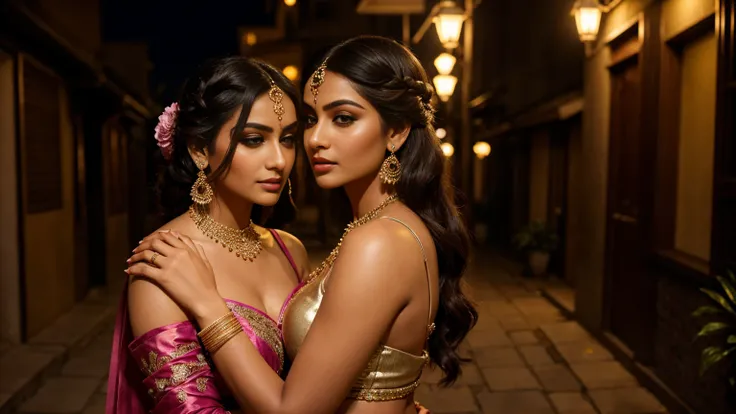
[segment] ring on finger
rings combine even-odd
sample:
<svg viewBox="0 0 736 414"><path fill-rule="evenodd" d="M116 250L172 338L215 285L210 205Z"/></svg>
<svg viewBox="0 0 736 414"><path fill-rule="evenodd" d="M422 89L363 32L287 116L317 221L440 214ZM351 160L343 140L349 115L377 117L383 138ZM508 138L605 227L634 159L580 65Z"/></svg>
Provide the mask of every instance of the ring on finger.
<svg viewBox="0 0 736 414"><path fill-rule="evenodd" d="M158 252L154 252L152 256L151 255L150 263L155 266L156 259L158 258L159 254Z"/></svg>

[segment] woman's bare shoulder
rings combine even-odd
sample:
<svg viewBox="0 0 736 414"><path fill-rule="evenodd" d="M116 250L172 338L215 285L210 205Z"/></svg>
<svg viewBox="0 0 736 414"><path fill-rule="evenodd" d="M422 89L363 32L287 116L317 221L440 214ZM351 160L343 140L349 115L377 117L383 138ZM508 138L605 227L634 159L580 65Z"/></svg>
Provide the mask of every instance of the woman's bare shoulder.
<svg viewBox="0 0 736 414"><path fill-rule="evenodd" d="M138 336L158 327L188 320L187 316L175 302L157 285L152 281L134 276L130 276L128 295L128 306L133 334ZM196 227L185 213L164 224L153 232L166 231L177 231L194 239Z"/></svg>

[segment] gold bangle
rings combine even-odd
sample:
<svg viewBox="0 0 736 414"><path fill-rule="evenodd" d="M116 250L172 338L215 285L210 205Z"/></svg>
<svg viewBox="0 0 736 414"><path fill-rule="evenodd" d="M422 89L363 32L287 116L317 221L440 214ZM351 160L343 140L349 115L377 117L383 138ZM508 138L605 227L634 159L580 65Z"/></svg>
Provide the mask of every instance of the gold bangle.
<svg viewBox="0 0 736 414"><path fill-rule="evenodd" d="M242 327L238 326L232 326L223 331L221 335L216 337L210 342L204 343L205 347L210 354L213 354L217 351L226 343L241 332L242 332Z"/></svg>
<svg viewBox="0 0 736 414"><path fill-rule="evenodd" d="M239 323L237 319L232 312L228 312L228 313L219 318L201 331L198 335L203 341L211 342L212 340L221 335L223 331L229 327L239 325Z"/></svg>
<svg viewBox="0 0 736 414"><path fill-rule="evenodd" d="M211 323L206 327L200 330L198 334L199 337L207 336L220 325L225 322L225 321L234 317L233 312L229 311Z"/></svg>
<svg viewBox="0 0 736 414"><path fill-rule="evenodd" d="M227 313L200 331L198 335L205 349L211 354L212 354L218 350L227 342L242 331L242 326L238 320L232 312Z"/></svg>
<svg viewBox="0 0 736 414"><path fill-rule="evenodd" d="M230 340L237 335L242 332L242 327L236 326L237 327L232 327L221 335L214 339L212 343L205 344L206 349L208 350L209 354L213 354L217 351L223 346Z"/></svg>
<svg viewBox="0 0 736 414"><path fill-rule="evenodd" d="M221 337L225 335L232 330L241 326L237 319L233 317L228 319L224 321L206 334L200 337L205 344L212 344L217 342Z"/></svg>

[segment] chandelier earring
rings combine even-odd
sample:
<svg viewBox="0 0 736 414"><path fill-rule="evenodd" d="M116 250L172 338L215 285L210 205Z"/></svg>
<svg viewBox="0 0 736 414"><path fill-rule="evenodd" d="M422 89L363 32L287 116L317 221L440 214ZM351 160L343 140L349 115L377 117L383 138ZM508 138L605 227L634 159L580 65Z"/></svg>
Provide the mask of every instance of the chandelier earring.
<svg viewBox="0 0 736 414"><path fill-rule="evenodd" d="M213 199L214 193L209 183L204 170L207 166L206 162L195 161L199 171L197 174L197 178L192 187L190 194L193 202L202 207L209 205Z"/></svg>
<svg viewBox="0 0 736 414"><path fill-rule="evenodd" d="M395 145L392 145L392 149L390 150L390 154L384 161L381 166L379 173L379 177L381 181L385 184L390 185L395 185L399 181L401 174L401 165L398 159L395 155Z"/></svg>

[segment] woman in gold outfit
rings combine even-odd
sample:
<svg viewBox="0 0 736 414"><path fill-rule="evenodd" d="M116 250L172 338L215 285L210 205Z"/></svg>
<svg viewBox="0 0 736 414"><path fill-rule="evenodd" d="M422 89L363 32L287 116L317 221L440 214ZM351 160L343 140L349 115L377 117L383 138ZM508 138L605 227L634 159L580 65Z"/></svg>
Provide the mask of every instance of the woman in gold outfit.
<svg viewBox="0 0 736 414"><path fill-rule="evenodd" d="M240 404L260 413L309 413L406 414L415 412L413 394L425 365L432 362L445 372L444 384L452 383L462 372L457 347L476 321L477 313L459 288L469 246L467 234L453 203L445 172L445 162L433 126L432 92L421 64L408 49L390 39L368 36L350 39L331 49L304 89L305 130L304 143L318 183L323 188L343 188L349 197L355 218L330 256L306 278L289 302L280 322L287 355L294 361L284 381L262 362L256 349L232 322L233 316L218 293L205 255L194 255L187 238L164 233L153 234L140 245L129 271L150 277L192 314L202 329L198 334L220 373ZM151 267L144 262L157 251L154 243L164 241L170 248L192 253L179 255L180 263Z"/></svg>

